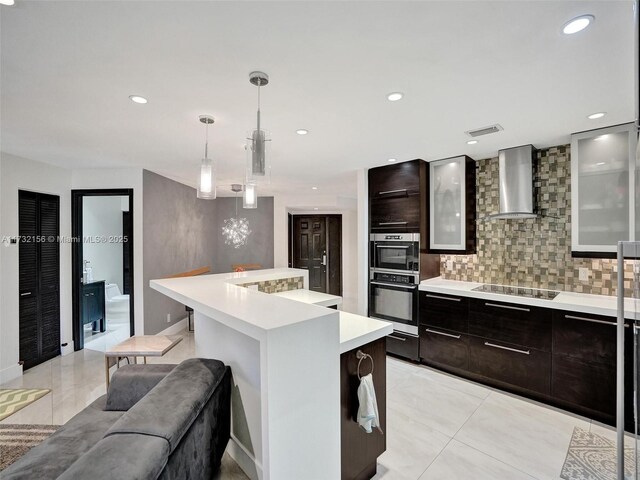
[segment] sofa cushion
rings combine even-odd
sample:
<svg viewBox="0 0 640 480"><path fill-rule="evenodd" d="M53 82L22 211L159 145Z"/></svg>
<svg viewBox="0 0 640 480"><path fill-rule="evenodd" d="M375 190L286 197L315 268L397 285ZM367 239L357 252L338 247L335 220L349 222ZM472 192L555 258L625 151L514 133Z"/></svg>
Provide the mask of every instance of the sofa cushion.
<svg viewBox="0 0 640 480"><path fill-rule="evenodd" d="M158 478L165 466L169 453L169 444L165 439L146 435L126 434L108 436L100 441L68 468L57 480L97 479L104 480L149 480Z"/></svg>
<svg viewBox="0 0 640 480"><path fill-rule="evenodd" d="M112 376L107 395L106 410L117 411L127 411L148 393L152 389L169 373L177 366L173 364L135 364L124 366L116 370Z"/></svg>
<svg viewBox="0 0 640 480"><path fill-rule="evenodd" d="M104 411L106 400L106 394L95 401L75 416L45 441L32 449L20 459L0 473L1 480L34 479L43 479L56 478L100 440L108 430L124 413L120 411Z"/></svg>
<svg viewBox="0 0 640 480"><path fill-rule="evenodd" d="M133 433L156 436L167 439L172 453L185 433L224 378L226 366L219 360L194 358L186 360L177 366L146 395L118 420L108 431L106 435Z"/></svg>

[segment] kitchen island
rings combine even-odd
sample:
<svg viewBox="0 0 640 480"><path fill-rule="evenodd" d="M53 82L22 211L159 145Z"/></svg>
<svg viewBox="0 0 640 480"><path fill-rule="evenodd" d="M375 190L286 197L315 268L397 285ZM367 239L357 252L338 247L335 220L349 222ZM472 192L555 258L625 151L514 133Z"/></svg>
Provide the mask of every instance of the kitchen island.
<svg viewBox="0 0 640 480"><path fill-rule="evenodd" d="M150 287L194 309L196 356L221 360L231 367L234 381L232 396L232 436L228 451L250 478L265 479L337 479L341 477L341 355L380 340L392 331L391 324L269 294L296 288L308 288L308 271L282 268L255 271L158 280L151 280Z"/></svg>

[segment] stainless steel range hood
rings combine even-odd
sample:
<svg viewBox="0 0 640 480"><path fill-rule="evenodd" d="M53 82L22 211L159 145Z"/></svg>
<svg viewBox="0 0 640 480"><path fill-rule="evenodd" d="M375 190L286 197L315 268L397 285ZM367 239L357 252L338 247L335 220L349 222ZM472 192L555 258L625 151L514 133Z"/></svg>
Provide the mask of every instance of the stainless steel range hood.
<svg viewBox="0 0 640 480"><path fill-rule="evenodd" d="M539 216L534 211L533 175L536 150L531 144L499 151L499 199L500 209L498 214L489 215L486 219L518 219L535 218Z"/></svg>

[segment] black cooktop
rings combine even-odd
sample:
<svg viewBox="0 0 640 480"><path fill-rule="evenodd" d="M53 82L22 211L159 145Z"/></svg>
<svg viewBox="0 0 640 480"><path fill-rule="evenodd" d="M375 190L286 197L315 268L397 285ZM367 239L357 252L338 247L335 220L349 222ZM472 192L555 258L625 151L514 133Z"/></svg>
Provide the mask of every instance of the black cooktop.
<svg viewBox="0 0 640 480"><path fill-rule="evenodd" d="M517 296L531 298L552 300L560 293L559 291L543 290L532 288L507 286L487 284L482 285L471 290L477 291L500 294Z"/></svg>

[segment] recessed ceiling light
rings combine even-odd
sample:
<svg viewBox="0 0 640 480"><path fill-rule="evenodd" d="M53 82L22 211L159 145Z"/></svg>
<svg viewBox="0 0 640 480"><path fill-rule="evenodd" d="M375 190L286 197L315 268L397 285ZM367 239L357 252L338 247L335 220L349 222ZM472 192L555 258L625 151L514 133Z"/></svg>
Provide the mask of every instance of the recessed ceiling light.
<svg viewBox="0 0 640 480"><path fill-rule="evenodd" d="M403 93L399 92L393 92L389 94L388 93L387 98L388 100L394 102L392 101L397 101L403 98Z"/></svg>
<svg viewBox="0 0 640 480"><path fill-rule="evenodd" d="M306 129L299 129L295 132L299 135L305 135L309 133L310 132Z"/></svg>
<svg viewBox="0 0 640 480"><path fill-rule="evenodd" d="M466 142L468 145L473 145L478 143L478 140L470 140Z"/></svg>
<svg viewBox="0 0 640 480"><path fill-rule="evenodd" d="M310 187L313 189L311 190L318 190L318 188L319 187L315 186Z"/></svg>
<svg viewBox="0 0 640 480"><path fill-rule="evenodd" d="M129 97L131 101L132 101L135 103L141 104L145 104L149 101L147 99L141 96L137 95L130 95Z"/></svg>
<svg viewBox="0 0 640 480"><path fill-rule="evenodd" d="M606 164L606 162L598 162L594 165L599 166L607 165Z"/></svg>
<svg viewBox="0 0 640 480"><path fill-rule="evenodd" d="M318 207L314 207L313 210L317 211L318 209Z"/></svg>
<svg viewBox="0 0 640 480"><path fill-rule="evenodd" d="M603 117L604 115L605 117L606 112L596 112L598 113L594 113L587 116L588 119L598 119Z"/></svg>
<svg viewBox="0 0 640 480"><path fill-rule="evenodd" d="M564 34L568 35L576 33L581 31L585 29L594 19L594 15L582 15L572 19L564 25L562 30Z"/></svg>
<svg viewBox="0 0 640 480"><path fill-rule="evenodd" d="M388 162L395 162L398 160L394 158L390 158L389 157Z"/></svg>
<svg viewBox="0 0 640 480"><path fill-rule="evenodd" d="M15 0L0 0L0 4L4 5L11 6L15 4Z"/></svg>

